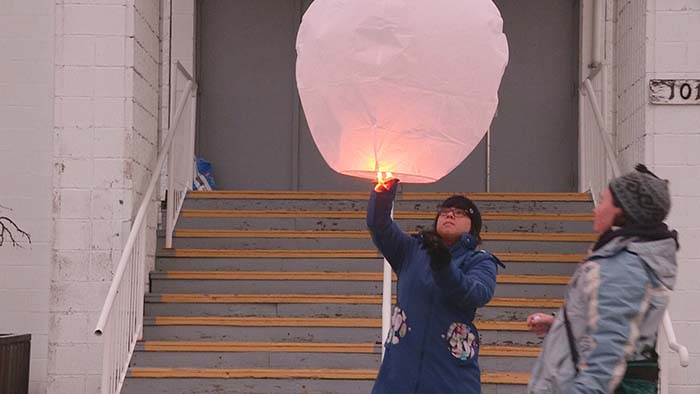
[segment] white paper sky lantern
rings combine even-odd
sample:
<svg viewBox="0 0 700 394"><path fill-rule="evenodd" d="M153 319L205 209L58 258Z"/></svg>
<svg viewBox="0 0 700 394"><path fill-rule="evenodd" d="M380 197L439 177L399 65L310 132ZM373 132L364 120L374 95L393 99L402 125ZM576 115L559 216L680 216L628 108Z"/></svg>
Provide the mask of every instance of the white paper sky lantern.
<svg viewBox="0 0 700 394"><path fill-rule="evenodd" d="M297 80L300 97L313 138L326 162L338 173L372 179L380 171L390 171L404 182L427 183L439 180L460 164L478 144L489 127L498 103L497 91L508 59L508 48L499 11L490 0L316 0L304 15L297 39Z"/></svg>

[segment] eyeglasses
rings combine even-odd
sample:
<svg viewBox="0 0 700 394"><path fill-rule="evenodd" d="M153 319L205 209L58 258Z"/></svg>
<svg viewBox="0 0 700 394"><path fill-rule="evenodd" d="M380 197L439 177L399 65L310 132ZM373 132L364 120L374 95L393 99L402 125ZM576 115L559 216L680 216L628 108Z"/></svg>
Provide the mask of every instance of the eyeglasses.
<svg viewBox="0 0 700 394"><path fill-rule="evenodd" d="M452 214L453 217L458 218L463 218L468 216L468 212L466 210L459 208L449 207L451 208L439 208L438 211L439 216L443 216L444 217L450 215L448 214Z"/></svg>

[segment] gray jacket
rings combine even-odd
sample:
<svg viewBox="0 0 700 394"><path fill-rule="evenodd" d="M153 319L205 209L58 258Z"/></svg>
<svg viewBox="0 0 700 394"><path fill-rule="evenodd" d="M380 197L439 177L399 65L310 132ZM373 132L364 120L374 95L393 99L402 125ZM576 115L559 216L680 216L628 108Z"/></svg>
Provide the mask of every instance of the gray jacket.
<svg viewBox="0 0 700 394"><path fill-rule="evenodd" d="M541 353L533 369L528 389L529 394L571 394L612 393L620 382L626 370L626 360L643 359L641 353L646 347L654 347L658 328L669 300L670 292L674 286L677 270L675 242L672 238L648 242L639 242L634 238L615 238L589 256L576 270L569 284L565 301L568 315L579 356L579 374L575 370L572 359L562 309L557 315L544 341Z"/></svg>

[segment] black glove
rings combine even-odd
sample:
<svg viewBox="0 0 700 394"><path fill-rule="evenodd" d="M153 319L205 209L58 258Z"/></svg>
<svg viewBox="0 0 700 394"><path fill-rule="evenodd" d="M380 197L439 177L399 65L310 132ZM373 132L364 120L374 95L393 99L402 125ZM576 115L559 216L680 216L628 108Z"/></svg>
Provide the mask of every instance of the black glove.
<svg viewBox="0 0 700 394"><path fill-rule="evenodd" d="M437 271L441 270L451 263L451 254L448 247L445 244L439 235L433 231L422 231L420 234L422 241L421 247L427 252L430 257L430 263L431 269Z"/></svg>

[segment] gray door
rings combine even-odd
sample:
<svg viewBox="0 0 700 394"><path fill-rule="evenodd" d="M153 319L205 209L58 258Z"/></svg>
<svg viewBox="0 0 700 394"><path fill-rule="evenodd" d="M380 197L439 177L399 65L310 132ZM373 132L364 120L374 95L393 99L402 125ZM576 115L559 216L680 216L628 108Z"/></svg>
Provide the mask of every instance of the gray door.
<svg viewBox="0 0 700 394"><path fill-rule="evenodd" d="M273 0L204 0L199 3L198 75L200 90L197 153L211 162L217 186L222 189L255 189L288 190L294 187L292 162L297 153L298 98L295 82L295 49L296 33L301 15L301 1Z"/></svg>
<svg viewBox="0 0 700 394"><path fill-rule="evenodd" d="M300 106L294 77L296 31L310 0L201 0L200 4L198 65L201 94L197 153L212 161L218 186L223 189L313 190L368 190L369 181L338 175L327 166L314 144ZM490 150L485 139L461 165L439 182L427 185L405 185L404 191L485 191L487 183L487 149L489 157L491 191L574 191L576 186L577 164L576 98L572 90L575 85L578 36L578 0L496 0L502 13L510 50L510 61L499 92L500 105L491 129Z"/></svg>
<svg viewBox="0 0 700 394"><path fill-rule="evenodd" d="M541 192L564 192L577 190L578 168L577 93L578 29L579 7L577 0L495 0L504 19L504 30L509 41L510 59L499 92L499 106L497 115L492 122L490 148L490 183L492 191Z"/></svg>

